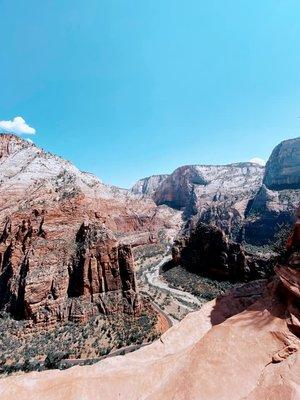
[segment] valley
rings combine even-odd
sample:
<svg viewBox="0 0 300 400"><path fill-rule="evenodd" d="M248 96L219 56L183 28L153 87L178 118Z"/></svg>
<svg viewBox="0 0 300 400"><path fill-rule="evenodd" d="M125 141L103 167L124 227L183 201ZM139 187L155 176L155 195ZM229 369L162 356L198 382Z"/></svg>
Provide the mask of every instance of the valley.
<svg viewBox="0 0 300 400"><path fill-rule="evenodd" d="M221 166L181 166L171 174L145 178L135 184L132 189L121 189L103 183L96 177L80 171L70 163L12 135L0 135L0 361L1 383L11 379L26 379L25 375L38 372L37 381L47 376L57 376L55 370L60 368L62 376L84 376L88 367L96 376L105 377L101 387L114 378L110 371L125 369L132 383L137 375L141 381L148 382L139 369L141 365L155 375L165 370L161 365L178 365L173 371L175 383L167 390L171 392L178 383L177 369L185 365L187 370L200 368L202 376L206 366L199 361L198 351L194 354L194 344L210 359L212 344L206 345L204 338L220 334L217 343L222 343L233 318L237 318L238 339L244 312L252 319L251 308L268 311L282 316L287 309L292 316L287 319L281 317L278 330L286 335L287 327L298 330L298 310L292 293L295 288L298 297L299 228L295 213L300 201L300 138L285 141L275 148L265 168L254 163L240 163ZM266 323L266 348L277 348L268 335L273 325ZM280 301L289 298L295 310ZM256 340L251 327L248 341ZM282 272L279 262L287 266ZM6 395L11 390L4 384ZM154 398L159 398L153 388ZM237 339L240 348L244 344ZM183 379L189 381L188 374Z"/></svg>
<svg viewBox="0 0 300 400"><path fill-rule="evenodd" d="M0 166L0 400L300 400L300 90L300 1L196 1L87 0L83 1L0 0L1 29Z"/></svg>

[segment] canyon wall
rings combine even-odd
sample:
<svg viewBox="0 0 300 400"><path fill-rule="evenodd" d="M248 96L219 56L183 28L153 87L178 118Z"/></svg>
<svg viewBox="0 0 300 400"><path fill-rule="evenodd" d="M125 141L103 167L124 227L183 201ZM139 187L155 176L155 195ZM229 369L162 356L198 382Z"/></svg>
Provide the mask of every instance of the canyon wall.
<svg viewBox="0 0 300 400"><path fill-rule="evenodd" d="M141 305L136 287L133 260L130 246L119 244L114 236L100 221L83 221L69 213L56 209L50 209L40 212L36 209L30 214L16 214L7 218L1 230L0 245L0 307L9 312L17 319L29 319L38 325L51 324L60 321L84 321L98 313L109 314L115 312L134 314L139 312Z"/></svg>
<svg viewBox="0 0 300 400"><path fill-rule="evenodd" d="M131 247L163 240L170 241L181 225L181 213L164 206L159 207L149 198L142 199L128 191L104 184L95 176L78 170L72 163L44 151L33 144L14 135L0 135L0 309L10 312L15 318L26 319L35 326L47 325L66 320L83 321L96 314L126 313L134 315L140 312L142 306L136 286L133 257L131 251Z"/></svg>
<svg viewBox="0 0 300 400"><path fill-rule="evenodd" d="M173 260L193 272L207 274L219 279L242 280L254 279L268 276L272 274L275 258L289 231L295 222L295 212L300 200L300 137L282 142L274 149L265 167L251 163L241 163L222 166L183 166L158 182L155 191L151 190L150 194L157 204L167 204L176 209L181 209L187 222L176 239L173 248Z"/></svg>
<svg viewBox="0 0 300 400"><path fill-rule="evenodd" d="M230 240L242 244L261 247L276 243L278 234L284 226L291 227L295 221L295 211L300 199L300 137L282 142L274 149L265 168L257 164L251 163L241 163L218 166L209 166L197 165L180 167L171 174L156 182L156 188L152 187L149 194L157 204L166 204L176 209L182 210L187 221L193 218L206 224L216 226L222 230Z"/></svg>

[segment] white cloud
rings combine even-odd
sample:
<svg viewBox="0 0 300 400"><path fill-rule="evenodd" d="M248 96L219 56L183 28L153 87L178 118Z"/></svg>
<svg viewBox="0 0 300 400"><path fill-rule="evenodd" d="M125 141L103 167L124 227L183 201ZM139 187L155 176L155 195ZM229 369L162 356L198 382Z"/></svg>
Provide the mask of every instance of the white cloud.
<svg viewBox="0 0 300 400"><path fill-rule="evenodd" d="M35 134L36 130L28 125L22 117L18 116L19 117L16 117L12 120L7 120L9 121L4 120L0 121L0 130L4 130L4 131L13 133L18 134Z"/></svg>
<svg viewBox="0 0 300 400"><path fill-rule="evenodd" d="M264 159L257 157L253 157L253 158L249 160L251 161L249 162L254 163L264 166L266 165L266 161Z"/></svg>
<svg viewBox="0 0 300 400"><path fill-rule="evenodd" d="M26 140L30 143L33 144L34 143L31 139L27 138Z"/></svg>

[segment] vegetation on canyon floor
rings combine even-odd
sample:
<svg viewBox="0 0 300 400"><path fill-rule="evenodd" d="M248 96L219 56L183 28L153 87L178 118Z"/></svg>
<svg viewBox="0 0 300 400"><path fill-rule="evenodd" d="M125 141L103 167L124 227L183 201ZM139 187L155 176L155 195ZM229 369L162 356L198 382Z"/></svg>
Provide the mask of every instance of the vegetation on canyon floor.
<svg viewBox="0 0 300 400"><path fill-rule="evenodd" d="M140 345L151 342L156 339L158 335L156 328L157 316L152 312L144 312L138 317L132 317L125 315L104 316L100 315L94 317L84 324L69 322L57 325L50 330L48 329L28 332L27 321L17 321L13 319L7 313L2 313L0 320L0 373L6 373L21 371L27 371L72 366L71 362L63 364L63 359L84 359L89 363L107 355L116 350L128 346Z"/></svg>
<svg viewBox="0 0 300 400"><path fill-rule="evenodd" d="M162 272L162 275L169 285L179 289L190 293L199 298L199 300L207 301L211 300L215 298L219 295L223 294L233 287L239 284L234 284L228 281L219 281L211 279L206 277L200 276L188 271L180 266L175 266Z"/></svg>

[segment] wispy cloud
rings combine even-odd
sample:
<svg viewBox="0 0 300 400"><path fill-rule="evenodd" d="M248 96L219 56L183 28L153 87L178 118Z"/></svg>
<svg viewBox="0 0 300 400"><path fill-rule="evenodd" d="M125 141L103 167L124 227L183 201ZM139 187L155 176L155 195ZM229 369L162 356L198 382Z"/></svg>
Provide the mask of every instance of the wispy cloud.
<svg viewBox="0 0 300 400"><path fill-rule="evenodd" d="M250 159L250 162L258 164L264 166L266 165L266 161L263 159L259 157L252 157L254 158Z"/></svg>
<svg viewBox="0 0 300 400"><path fill-rule="evenodd" d="M22 117L18 116L14 118L12 119L14 120L1 120L0 123L0 130L17 134L35 134L36 130L32 127L28 125Z"/></svg>

